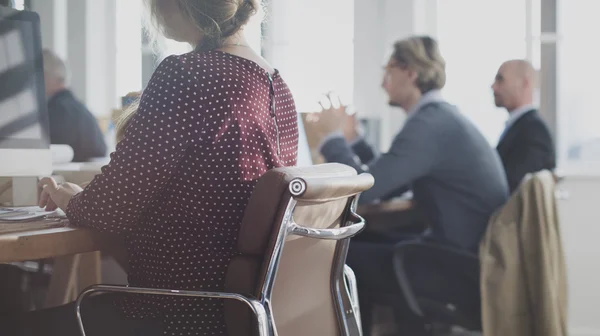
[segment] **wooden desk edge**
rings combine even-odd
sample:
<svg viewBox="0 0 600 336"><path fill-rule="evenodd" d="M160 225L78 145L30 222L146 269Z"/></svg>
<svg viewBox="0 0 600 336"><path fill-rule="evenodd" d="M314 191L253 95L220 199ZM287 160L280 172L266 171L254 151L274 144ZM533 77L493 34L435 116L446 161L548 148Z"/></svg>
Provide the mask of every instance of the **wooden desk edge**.
<svg viewBox="0 0 600 336"><path fill-rule="evenodd" d="M412 209L414 205L413 201L409 199L398 199L384 202L376 204L367 204L359 206L357 210L360 215L367 215L389 213L405 211Z"/></svg>
<svg viewBox="0 0 600 336"><path fill-rule="evenodd" d="M65 227L63 228L56 228L16 232L0 235L0 262L13 262L51 258L69 255L113 249L118 248L122 245L121 241L110 235L88 229L72 228Z"/></svg>

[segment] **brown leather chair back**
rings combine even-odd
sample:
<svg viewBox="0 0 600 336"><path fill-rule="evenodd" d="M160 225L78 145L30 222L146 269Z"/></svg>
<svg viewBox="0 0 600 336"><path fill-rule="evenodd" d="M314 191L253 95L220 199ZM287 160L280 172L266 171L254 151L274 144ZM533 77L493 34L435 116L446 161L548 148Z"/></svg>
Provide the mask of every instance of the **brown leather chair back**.
<svg viewBox="0 0 600 336"><path fill-rule="evenodd" d="M364 224L351 224L362 220L355 215L356 196L373 185L373 177L368 174L357 175L353 168L339 164L325 164L303 168L294 167L273 169L260 178L247 207L238 238L239 255L232 260L228 268L225 291L254 297L265 304L268 313L272 313L276 327L276 334L280 336L311 335L346 335L359 328L344 282L343 270L349 238L359 232ZM234 302L225 302L226 316L229 336L255 335L255 319L250 310L241 304Z"/></svg>

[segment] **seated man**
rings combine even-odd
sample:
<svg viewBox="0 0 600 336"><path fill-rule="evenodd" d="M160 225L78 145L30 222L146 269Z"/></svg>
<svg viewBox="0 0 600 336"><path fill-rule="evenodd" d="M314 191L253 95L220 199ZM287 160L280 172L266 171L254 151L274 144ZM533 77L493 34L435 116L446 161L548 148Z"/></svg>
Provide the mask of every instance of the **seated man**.
<svg viewBox="0 0 600 336"><path fill-rule="evenodd" d="M497 149L503 163L511 193L517 188L526 174L545 169L552 170L556 167L555 151L552 137L546 124L540 117L533 103L533 97L535 85L535 70L529 62L524 60L512 60L504 63L499 69L492 87L496 106L505 108L509 113L509 118L506 123L505 129L500 138Z"/></svg>
<svg viewBox="0 0 600 336"><path fill-rule="evenodd" d="M67 70L63 61L55 53L44 49L43 56L46 95L48 102L48 107L50 131L50 139L52 144L65 144L71 146L74 152L74 162L85 162L92 158L105 157L107 150L103 135L94 116L90 112L73 94L66 86Z"/></svg>
<svg viewBox="0 0 600 336"><path fill-rule="evenodd" d="M383 86L389 97L389 105L401 107L408 113L405 126L395 137L388 152L379 156L363 153L368 147L351 127L344 129L347 117L343 108L331 108L322 112L313 126L321 131L325 138L320 151L327 161L347 164L362 172L367 171L375 177L375 186L361 195L360 201L366 203L387 199L411 188L418 208L430 228L420 239L434 240L476 253L491 214L505 203L508 196L508 187L499 157L474 125L441 97L440 90L445 84L445 64L436 41L428 37L412 37L396 43L385 70ZM374 242L355 240L350 244L348 263L357 274L365 335L370 332L371 299L382 294L393 297L402 297L394 274L392 260L394 244L401 242L398 237ZM459 269L446 266L443 259L432 263L428 256L414 256L417 260L409 260L409 277L417 294L434 299L455 301L473 306L480 304L478 275L466 280ZM398 323L409 335L417 335L423 328L423 322L406 312ZM361 149L360 158L373 158L363 165L353 152L352 147ZM456 285L451 291L440 292L441 283ZM407 305L397 302L398 311ZM348 140L355 144L351 147Z"/></svg>

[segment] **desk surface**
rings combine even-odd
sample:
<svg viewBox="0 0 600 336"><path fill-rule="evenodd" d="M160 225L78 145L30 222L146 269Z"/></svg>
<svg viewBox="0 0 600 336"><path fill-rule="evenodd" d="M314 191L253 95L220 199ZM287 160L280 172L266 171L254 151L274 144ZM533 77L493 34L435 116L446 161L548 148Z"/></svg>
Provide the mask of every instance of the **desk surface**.
<svg viewBox="0 0 600 336"><path fill-rule="evenodd" d="M65 220L40 220L35 222L19 223L0 223L0 262L12 262L50 258L104 250L112 250L122 248L122 242L110 235L87 229L65 227L69 223ZM405 199L400 199L379 204L359 206L358 212L362 215L374 215L406 211L413 207L413 201Z"/></svg>
<svg viewBox="0 0 600 336"><path fill-rule="evenodd" d="M67 221L56 221L40 220L40 221L24 223L4 223L0 224L0 262L12 262L50 258L75 254L91 252L110 249L120 244L113 236L103 234L86 229L66 228Z"/></svg>
<svg viewBox="0 0 600 336"><path fill-rule="evenodd" d="M405 198L401 198L376 204L367 204L359 206L357 210L361 216L373 215L390 213L406 211L412 209L414 206L414 202L410 199Z"/></svg>

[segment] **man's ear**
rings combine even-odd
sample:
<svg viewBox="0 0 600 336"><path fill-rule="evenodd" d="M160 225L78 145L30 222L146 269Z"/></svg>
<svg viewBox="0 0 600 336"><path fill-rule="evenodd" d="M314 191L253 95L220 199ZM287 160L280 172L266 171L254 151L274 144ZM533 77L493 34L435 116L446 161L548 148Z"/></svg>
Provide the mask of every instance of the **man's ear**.
<svg viewBox="0 0 600 336"><path fill-rule="evenodd" d="M535 83L534 79L530 77L525 76L523 79L523 87L528 88L534 89Z"/></svg>
<svg viewBox="0 0 600 336"><path fill-rule="evenodd" d="M415 83L416 83L418 76L418 75L417 71L410 69L408 69L408 75L412 82Z"/></svg>

